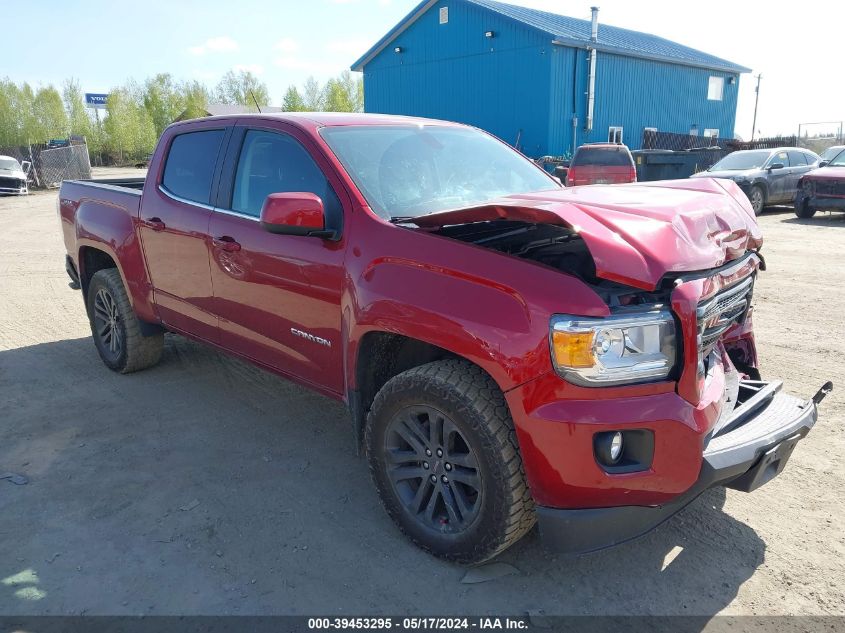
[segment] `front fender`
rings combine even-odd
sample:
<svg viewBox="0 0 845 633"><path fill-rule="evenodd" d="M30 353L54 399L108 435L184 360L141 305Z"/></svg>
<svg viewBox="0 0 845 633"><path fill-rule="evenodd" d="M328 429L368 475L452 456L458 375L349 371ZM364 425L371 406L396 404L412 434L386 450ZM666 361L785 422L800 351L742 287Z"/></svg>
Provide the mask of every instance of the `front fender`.
<svg viewBox="0 0 845 633"><path fill-rule="evenodd" d="M360 341L370 331L381 331L398 334L443 348L480 366L506 391L548 372L552 368L548 344L550 316L559 312L604 317L609 313L607 306L595 292L577 278L550 268L429 233L397 227L366 217L369 226L357 228L352 235L366 238L352 246L347 265L349 286L344 299L347 385L355 386L355 367Z"/></svg>

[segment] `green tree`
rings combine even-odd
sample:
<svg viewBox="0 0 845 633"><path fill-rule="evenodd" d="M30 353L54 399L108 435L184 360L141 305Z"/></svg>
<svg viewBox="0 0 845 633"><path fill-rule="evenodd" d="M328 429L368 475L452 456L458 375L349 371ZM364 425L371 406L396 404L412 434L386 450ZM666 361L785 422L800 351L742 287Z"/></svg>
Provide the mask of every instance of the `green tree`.
<svg viewBox="0 0 845 633"><path fill-rule="evenodd" d="M339 79L348 100L352 107L351 112L363 112L364 104L363 79L360 77L355 78L347 69L341 75Z"/></svg>
<svg viewBox="0 0 845 633"><path fill-rule="evenodd" d="M230 70L222 77L215 90L215 96L220 103L233 104L255 107L255 101L260 106L265 106L270 104L269 92L266 85L262 82L250 71L241 71L237 73Z"/></svg>
<svg viewBox="0 0 845 633"><path fill-rule="evenodd" d="M182 84L180 87L184 102L184 114L186 119L204 117L207 112L207 106L210 100L210 96L207 88L201 83L195 81Z"/></svg>
<svg viewBox="0 0 845 633"><path fill-rule="evenodd" d="M84 101L84 95L78 81L73 79L69 79L64 82L62 95L68 119L68 127L70 134L85 137L90 144L93 126Z"/></svg>
<svg viewBox="0 0 845 633"><path fill-rule="evenodd" d="M325 109L324 92L320 85L312 75L306 81L303 88L304 92L304 96L305 110L315 112L323 111Z"/></svg>
<svg viewBox="0 0 845 633"><path fill-rule="evenodd" d="M143 102L146 110L153 123L156 135L160 136L164 129L182 113L186 104L185 96L179 85L174 82L172 76L168 73L160 73L147 80L144 85Z"/></svg>
<svg viewBox="0 0 845 633"><path fill-rule="evenodd" d="M143 93L135 82L130 82L125 86L114 90L110 93L107 103L107 116L103 124L107 148L116 155L120 161L142 157L152 151L158 138L153 120L143 103Z"/></svg>
<svg viewBox="0 0 845 633"><path fill-rule="evenodd" d="M287 112L295 112L306 111L306 107L305 102L298 90L295 86L290 86L284 95L282 109Z"/></svg>
<svg viewBox="0 0 845 633"><path fill-rule="evenodd" d="M337 79L330 79L325 86L324 106L326 111L333 112L352 112L354 108L354 104L351 100L342 82Z"/></svg>
<svg viewBox="0 0 845 633"><path fill-rule="evenodd" d="M65 138L68 134L69 124L60 93L52 85L38 89L34 96L33 103L33 114L35 118L35 142L45 142L55 138Z"/></svg>
<svg viewBox="0 0 845 633"><path fill-rule="evenodd" d="M17 106L19 101L19 89L17 85L7 78L0 80L0 146L11 146L21 144L21 121L20 112Z"/></svg>

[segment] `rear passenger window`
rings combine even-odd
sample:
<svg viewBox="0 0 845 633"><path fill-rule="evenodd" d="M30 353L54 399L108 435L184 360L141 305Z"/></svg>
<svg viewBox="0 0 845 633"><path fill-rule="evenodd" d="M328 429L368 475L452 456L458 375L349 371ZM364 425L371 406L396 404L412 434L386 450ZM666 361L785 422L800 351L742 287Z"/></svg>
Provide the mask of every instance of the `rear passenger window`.
<svg viewBox="0 0 845 633"><path fill-rule="evenodd" d="M801 152L795 151L789 151L789 157L790 165L794 167L799 166L806 166L807 164L805 154Z"/></svg>
<svg viewBox="0 0 845 633"><path fill-rule="evenodd" d="M163 187L170 193L184 199L209 205L213 173L221 143L224 136L224 130L209 130L182 134L175 137L171 143L166 162L162 183Z"/></svg>

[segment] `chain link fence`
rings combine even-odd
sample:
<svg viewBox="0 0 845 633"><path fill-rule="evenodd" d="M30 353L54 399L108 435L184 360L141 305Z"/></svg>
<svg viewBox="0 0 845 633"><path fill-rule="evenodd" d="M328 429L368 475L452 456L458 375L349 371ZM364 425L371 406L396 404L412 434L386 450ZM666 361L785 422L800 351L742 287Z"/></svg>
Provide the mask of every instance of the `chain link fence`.
<svg viewBox="0 0 845 633"><path fill-rule="evenodd" d="M0 147L0 155L10 156L21 162L26 161L30 162L32 166L28 174L28 188L57 188L63 180L72 179L91 179L91 167L87 144L83 141L70 140L68 144L60 147L49 144L37 144L19 147Z"/></svg>
<svg viewBox="0 0 845 633"><path fill-rule="evenodd" d="M838 122L828 122L802 123L799 125L798 142L799 146L821 155L827 149L832 146L845 145L845 130L842 120Z"/></svg>

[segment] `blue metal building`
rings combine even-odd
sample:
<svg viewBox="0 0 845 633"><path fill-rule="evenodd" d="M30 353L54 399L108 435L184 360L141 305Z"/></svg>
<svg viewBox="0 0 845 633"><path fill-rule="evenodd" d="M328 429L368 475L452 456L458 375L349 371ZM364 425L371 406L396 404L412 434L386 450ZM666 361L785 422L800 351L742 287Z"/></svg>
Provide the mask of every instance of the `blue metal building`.
<svg viewBox="0 0 845 633"><path fill-rule="evenodd" d="M459 121L484 128L532 156L563 155L584 142L622 141L634 150L641 147L644 130L651 128L661 131L733 137L740 74L750 69L656 36L597 23L595 9L592 22L488 0L424 0L351 67L363 72L366 112L402 114Z"/></svg>

